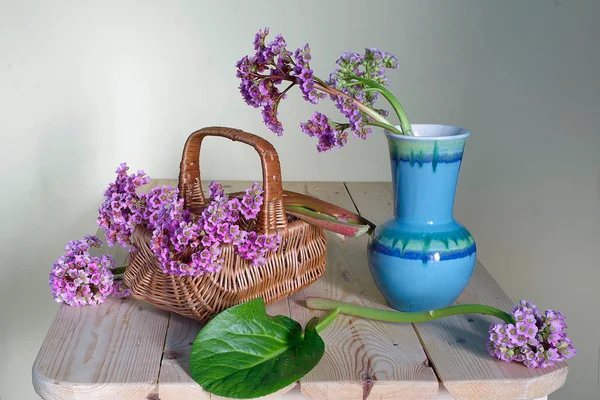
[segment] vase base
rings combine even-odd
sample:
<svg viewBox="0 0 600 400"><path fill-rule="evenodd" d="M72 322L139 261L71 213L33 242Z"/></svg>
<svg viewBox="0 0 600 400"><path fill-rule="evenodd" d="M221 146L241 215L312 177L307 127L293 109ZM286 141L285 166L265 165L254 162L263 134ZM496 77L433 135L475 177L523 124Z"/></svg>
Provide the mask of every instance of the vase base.
<svg viewBox="0 0 600 400"><path fill-rule="evenodd" d="M460 258L424 263L420 260L403 259L378 252L371 247L369 253L369 269L376 285L390 307L396 310L404 312L421 312L450 306L456 301L470 280L476 261L476 253Z"/></svg>

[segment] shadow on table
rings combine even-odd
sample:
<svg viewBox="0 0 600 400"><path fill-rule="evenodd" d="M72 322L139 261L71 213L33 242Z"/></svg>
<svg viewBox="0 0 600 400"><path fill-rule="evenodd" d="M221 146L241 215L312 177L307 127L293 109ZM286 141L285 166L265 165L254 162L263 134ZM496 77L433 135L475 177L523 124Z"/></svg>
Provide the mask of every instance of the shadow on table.
<svg viewBox="0 0 600 400"><path fill-rule="evenodd" d="M443 345L450 347L457 347L481 357L489 358L486 348L488 337L488 332L490 325L495 322L493 318L474 314L453 316L429 322L413 325L420 336L425 337L430 340L437 340ZM419 329L419 325L434 325L435 328L424 331Z"/></svg>

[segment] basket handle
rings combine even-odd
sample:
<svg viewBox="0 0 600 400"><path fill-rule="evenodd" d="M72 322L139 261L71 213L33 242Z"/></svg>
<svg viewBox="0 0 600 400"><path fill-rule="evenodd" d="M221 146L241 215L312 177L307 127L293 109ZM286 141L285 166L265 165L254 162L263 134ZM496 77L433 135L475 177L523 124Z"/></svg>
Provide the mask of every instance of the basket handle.
<svg viewBox="0 0 600 400"><path fill-rule="evenodd" d="M180 194L184 199L188 198L186 191L191 190L196 182L200 183L200 151L203 139L207 136L225 137L233 141L238 141L254 147L261 159L263 178L264 201L258 214L257 221L259 230L266 234L272 234L275 230L287 227L287 219L283 205L283 195L280 165L278 155L271 143L261 137L238 129L222 127L207 127L191 133L186 142L183 151L178 184ZM206 199L200 185L197 186L201 189L195 193L199 198L200 203L206 204Z"/></svg>

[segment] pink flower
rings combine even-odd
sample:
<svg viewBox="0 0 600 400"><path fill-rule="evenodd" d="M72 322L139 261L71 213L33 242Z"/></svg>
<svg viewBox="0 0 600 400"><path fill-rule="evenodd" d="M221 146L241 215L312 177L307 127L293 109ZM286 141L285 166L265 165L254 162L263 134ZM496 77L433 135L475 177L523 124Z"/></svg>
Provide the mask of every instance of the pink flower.
<svg viewBox="0 0 600 400"><path fill-rule="evenodd" d="M114 265L114 260L108 255L97 257L91 257L87 250L91 247L100 247L101 243L96 236L86 236L83 240L70 242L65 248L66 254L60 257L54 264L49 277L49 283L55 302L64 303L71 306L92 305L101 304L111 294L114 276L111 270Z"/></svg>
<svg viewBox="0 0 600 400"><path fill-rule="evenodd" d="M179 197L178 189L167 186L154 188L146 194L136 192L139 187L149 182L149 178L141 170L136 174L128 174L128 167L124 163L118 168L116 180L110 183L105 191L105 200L100 209L97 222L105 231L108 244L112 246L117 242L131 251L136 251L131 236L137 225L145 226L152 231L150 248L158 260L161 268L165 274L184 276L198 276L219 271L223 266L221 246L231 243L240 256L261 265L267 253L278 246L279 240L268 240L262 237L256 245L257 233L244 231L240 226L252 225L264 201L262 188L256 183L246 190L241 200L237 198L229 199L219 182L212 182L210 186L210 202L199 217L193 216L184 207L184 200ZM69 275L70 266L60 265L55 268L55 274L66 274L77 287L87 284L91 284L93 295L73 297L72 303L101 301L93 298L98 292L102 295L111 287L114 294L127 292L101 271L112 269L109 258L93 264L81 260L77 262L88 264L87 275ZM86 237L83 241L71 244L67 250L75 254L99 243ZM52 287L60 288L59 284L52 284ZM270 85L262 90L271 90ZM279 49L284 54L288 54L283 49Z"/></svg>

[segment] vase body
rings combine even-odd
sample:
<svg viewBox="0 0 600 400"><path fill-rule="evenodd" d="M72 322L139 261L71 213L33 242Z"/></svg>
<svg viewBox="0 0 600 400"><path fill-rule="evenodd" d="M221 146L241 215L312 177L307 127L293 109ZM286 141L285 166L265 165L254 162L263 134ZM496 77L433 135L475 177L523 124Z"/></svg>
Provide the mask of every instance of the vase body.
<svg viewBox="0 0 600 400"><path fill-rule="evenodd" d="M403 136L386 132L390 155L394 201L394 215L376 228L370 238L368 246L368 259L371 275L391 308L407 312L419 312L451 305L458 297L470 280L476 261L476 246L474 238L466 228L453 219L453 209L457 183L464 149L469 132L462 128L445 125L413 125L414 136Z"/></svg>

